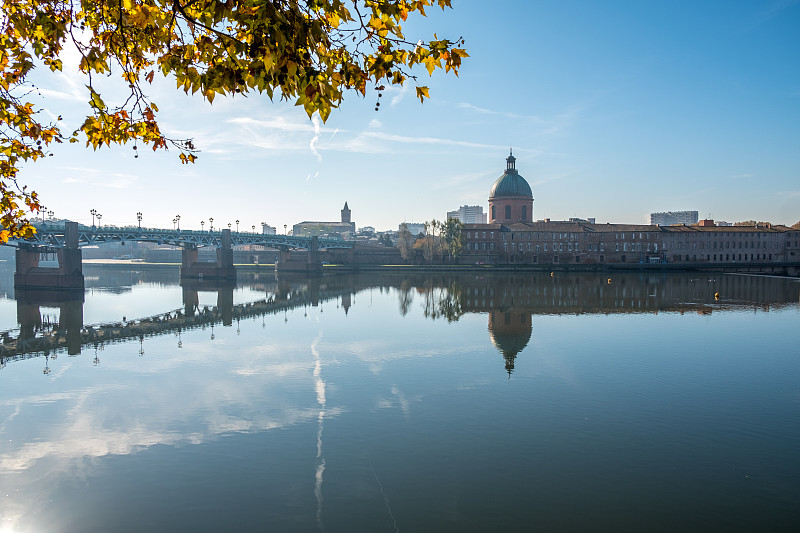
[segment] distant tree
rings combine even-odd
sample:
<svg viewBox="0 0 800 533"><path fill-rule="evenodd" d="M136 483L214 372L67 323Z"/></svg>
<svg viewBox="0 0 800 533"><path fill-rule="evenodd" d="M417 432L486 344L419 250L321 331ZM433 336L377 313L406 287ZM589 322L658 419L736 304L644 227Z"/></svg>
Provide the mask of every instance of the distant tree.
<svg viewBox="0 0 800 533"><path fill-rule="evenodd" d="M439 227L439 222L434 219L432 221L424 223L425 231L425 235L422 239L417 241L421 246L424 259L430 263L432 263L435 258L440 255L439 244L439 240L437 237L436 232Z"/></svg>
<svg viewBox="0 0 800 533"><path fill-rule="evenodd" d="M342 102L345 91L363 94L374 84L380 98L384 85L401 85L416 78L410 70L420 64L431 74L438 68L457 73L464 56L463 41L437 38L426 42L405 36L402 27L410 15L423 15L429 6L450 7L451 0L3 0L0 18L0 216L3 227L0 239L31 234L34 230L24 217L41 209L38 195L16 181L21 163L43 158L52 142L79 142L79 135L91 148L139 141L155 150L175 146L183 163L195 162L197 151L190 139L171 139L161 132L156 116L159 108L144 92L156 73L174 77L177 87L212 102L216 96L255 92L296 102L310 116L317 112L323 121ZM62 133L64 125L53 100L45 112L32 99L38 93L29 76L36 66L52 72L62 71L64 57L73 53L79 55L78 74L82 76L88 105L86 119L69 134ZM125 93L118 102L105 103L97 79L113 76L120 82ZM421 101L430 95L427 86L416 86L416 95Z"/></svg>
<svg viewBox="0 0 800 533"><path fill-rule="evenodd" d="M409 258L410 252L414 243L414 239L410 232L406 223L401 223L397 236L398 237L397 246L402 258L406 260Z"/></svg>
<svg viewBox="0 0 800 533"><path fill-rule="evenodd" d="M443 234L444 242L448 252L453 259L457 258L463 247L462 235L463 223L459 220L454 218L450 218L444 223Z"/></svg>
<svg viewBox="0 0 800 533"><path fill-rule="evenodd" d="M737 226L745 226L749 227L762 226L772 225L771 224L770 222L762 221L748 220L746 221L736 222L732 225Z"/></svg>

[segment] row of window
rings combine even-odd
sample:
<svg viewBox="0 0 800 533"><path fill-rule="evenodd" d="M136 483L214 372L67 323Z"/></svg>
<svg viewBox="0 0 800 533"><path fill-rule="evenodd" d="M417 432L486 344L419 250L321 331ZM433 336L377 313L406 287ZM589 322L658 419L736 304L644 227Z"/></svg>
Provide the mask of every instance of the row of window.
<svg viewBox="0 0 800 533"><path fill-rule="evenodd" d="M646 233L638 232L638 238L640 240L645 239L649 240L651 233ZM618 240L625 240L625 232L616 234L615 238ZM637 238L637 233L632 231L629 235L633 241Z"/></svg>
<svg viewBox="0 0 800 533"><path fill-rule="evenodd" d="M737 260L737 254L707 254L705 260L706 261L756 261L773 260L773 254L742 254L740 253ZM684 260L684 256L679 254L672 257L674 261L698 261L698 255L686 255ZM700 262L704 260L701 253L699 257Z"/></svg>
<svg viewBox="0 0 800 533"><path fill-rule="evenodd" d="M714 241L712 242L700 242L699 249L718 249L717 243L720 249L728 249L732 248L737 249L755 249L778 248L778 242L773 241L767 242L743 241L730 241L720 242ZM677 249L698 249L698 242L678 241L675 247ZM669 241L665 241L665 248L666 246Z"/></svg>
<svg viewBox="0 0 800 533"><path fill-rule="evenodd" d="M622 250L620 250L620 243L615 243L615 251L635 251L642 252L642 243L631 243L624 242L622 245ZM652 243L652 251L651 248L651 243L646 243L645 251L650 252L658 252L658 243Z"/></svg>
<svg viewBox="0 0 800 533"><path fill-rule="evenodd" d="M488 243L485 242L481 243L466 243L466 250L469 251L473 250L478 251L494 250L494 243L492 242Z"/></svg>

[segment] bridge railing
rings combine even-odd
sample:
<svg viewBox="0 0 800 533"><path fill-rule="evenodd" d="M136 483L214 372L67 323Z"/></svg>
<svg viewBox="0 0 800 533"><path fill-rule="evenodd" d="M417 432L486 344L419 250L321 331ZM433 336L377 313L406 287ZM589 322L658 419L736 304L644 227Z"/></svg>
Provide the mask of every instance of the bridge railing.
<svg viewBox="0 0 800 533"><path fill-rule="evenodd" d="M278 248L311 249L313 237L262 234L250 232L231 232L227 229L215 231L207 230L202 231L152 228L126 227L122 228L105 226L101 227L78 225L78 243L79 247L115 242L147 242L180 246L193 245L199 247L221 247L223 232L230 232L232 246L253 245ZM27 239L10 241L7 245L14 246L26 245L39 247L60 248L64 247L65 225L46 222L42 224L34 224L37 230L35 235ZM353 242L336 239L318 238L319 249L344 248L352 248Z"/></svg>

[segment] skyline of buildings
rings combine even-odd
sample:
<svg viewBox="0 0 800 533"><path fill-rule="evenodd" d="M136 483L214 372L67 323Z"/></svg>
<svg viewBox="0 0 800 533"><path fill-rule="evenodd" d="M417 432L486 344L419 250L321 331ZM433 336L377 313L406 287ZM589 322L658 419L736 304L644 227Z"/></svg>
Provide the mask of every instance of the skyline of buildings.
<svg viewBox="0 0 800 533"><path fill-rule="evenodd" d="M713 220L697 221L697 211L654 213L654 218L668 224L599 224L575 218L568 221L532 220L534 199L530 186L517 170L514 156L509 154L505 172L494 182L489 193L490 223L464 225L462 234L464 249L461 254L468 262L512 264L569 264L582 265L638 263L731 264L749 263L756 265L797 261L800 256L800 231L784 226L768 224L732 227L715 225Z"/></svg>

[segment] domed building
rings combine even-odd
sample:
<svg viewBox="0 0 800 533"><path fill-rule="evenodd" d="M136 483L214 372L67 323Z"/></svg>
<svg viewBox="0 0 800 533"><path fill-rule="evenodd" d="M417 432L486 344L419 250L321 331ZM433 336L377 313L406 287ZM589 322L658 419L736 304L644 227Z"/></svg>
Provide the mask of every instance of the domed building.
<svg viewBox="0 0 800 533"><path fill-rule="evenodd" d="M529 221L533 219L533 196L531 188L527 181L519 174L515 167L516 159L511 152L507 160L507 167L503 175L498 178L493 185L489 197L489 215L490 223L509 223Z"/></svg>

